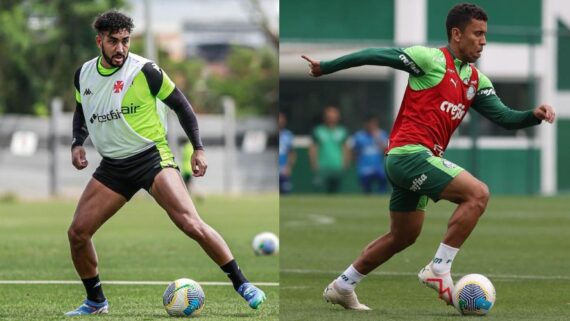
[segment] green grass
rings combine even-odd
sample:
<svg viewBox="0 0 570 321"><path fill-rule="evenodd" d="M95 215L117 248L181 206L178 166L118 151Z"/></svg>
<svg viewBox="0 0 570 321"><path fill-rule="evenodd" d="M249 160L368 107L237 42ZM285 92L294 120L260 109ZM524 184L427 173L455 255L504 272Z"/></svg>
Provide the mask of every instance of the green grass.
<svg viewBox="0 0 570 321"><path fill-rule="evenodd" d="M280 314L281 320L327 320L458 320L462 317L452 308L440 301L434 291L425 287L418 282L416 274L432 257L446 229L448 219L454 208L450 202L429 203L422 234L413 246L400 253L364 279L357 289L360 301L372 307L373 311L347 311L338 306L326 305L322 298L322 290L359 255L363 247L373 239L386 232L389 226L388 199L380 197L292 197L280 198L281 251ZM565 198L494 197L474 232L464 245L455 260L453 268L455 281L463 274L478 273L487 275L495 285L497 293L496 305L485 320L570 320L570 216L568 211L570 200Z"/></svg>
<svg viewBox="0 0 570 321"><path fill-rule="evenodd" d="M99 257L100 274L103 282L113 280L148 281L170 281L184 276L200 282L209 281L229 281L224 274L207 256L198 245L177 229L160 207L147 197L134 198L101 228L94 237ZM0 203L0 280L78 280L70 257L66 231L76 205L76 201L26 202ZM256 233L267 231L278 233L278 196L212 197L197 205L200 215L225 238L244 273L253 282L279 282L279 257L256 257L251 249L251 241ZM0 284L0 320L62 320L64 312L71 310L80 304L85 295L83 285L22 285ZM110 302L110 313L102 319L109 320L153 320L169 318L162 306L162 294L167 285L104 285L104 291ZM238 296L230 285L217 286L205 285L206 305L200 320L279 320L279 287L264 286L268 299L258 312L250 309L242 298Z"/></svg>

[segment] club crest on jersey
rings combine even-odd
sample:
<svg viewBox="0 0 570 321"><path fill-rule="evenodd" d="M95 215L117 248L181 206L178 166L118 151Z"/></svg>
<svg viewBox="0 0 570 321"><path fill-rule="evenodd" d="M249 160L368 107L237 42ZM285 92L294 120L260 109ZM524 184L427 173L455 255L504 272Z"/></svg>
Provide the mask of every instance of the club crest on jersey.
<svg viewBox="0 0 570 321"><path fill-rule="evenodd" d="M113 92L116 93L120 93L123 89L124 85L124 81L120 80L117 80L114 85L113 88Z"/></svg>
<svg viewBox="0 0 570 321"><path fill-rule="evenodd" d="M472 100L476 93L475 85L471 84L473 85L470 85L467 91L466 96L468 100Z"/></svg>
<svg viewBox="0 0 570 321"><path fill-rule="evenodd" d="M446 167L451 169L457 167L457 165L445 159L442 159L442 164Z"/></svg>

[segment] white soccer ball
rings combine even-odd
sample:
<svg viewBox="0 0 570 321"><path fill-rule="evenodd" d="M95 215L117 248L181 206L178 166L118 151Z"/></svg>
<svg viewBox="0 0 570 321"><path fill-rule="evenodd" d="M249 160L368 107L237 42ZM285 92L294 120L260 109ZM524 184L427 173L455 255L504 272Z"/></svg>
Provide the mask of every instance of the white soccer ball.
<svg viewBox="0 0 570 321"><path fill-rule="evenodd" d="M488 278L480 274L470 274L464 276L456 283L452 294L453 298L453 303L456 309L463 315L487 315L494 305L496 298L496 292L494 286Z"/></svg>
<svg viewBox="0 0 570 321"><path fill-rule="evenodd" d="M203 308L205 303L205 295L200 285L196 282L190 279L185 278L181 278L169 284L163 295L163 304L168 314L172 316L195 316L199 315Z"/></svg>
<svg viewBox="0 0 570 321"><path fill-rule="evenodd" d="M262 232L264 233L257 234L254 238L252 244L253 249L256 255L276 255L279 250L279 240L277 236L273 233L269 232Z"/></svg>

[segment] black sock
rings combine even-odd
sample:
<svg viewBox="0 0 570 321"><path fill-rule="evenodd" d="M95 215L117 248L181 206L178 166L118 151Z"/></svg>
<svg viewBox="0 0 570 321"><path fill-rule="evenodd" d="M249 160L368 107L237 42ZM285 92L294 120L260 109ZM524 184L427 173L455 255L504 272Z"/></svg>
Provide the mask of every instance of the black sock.
<svg viewBox="0 0 570 321"><path fill-rule="evenodd" d="M95 276L96 277L86 279L82 279L82 281L85 287L87 294L87 298L92 301L99 303L103 303L106 299L103 293L102 287L99 279L99 275Z"/></svg>
<svg viewBox="0 0 570 321"><path fill-rule="evenodd" d="M234 260L233 260L222 266L221 267L221 268L226 274L229 277L233 284L234 289L237 291L240 286L244 283L248 282L248 281L242 273L234 258Z"/></svg>

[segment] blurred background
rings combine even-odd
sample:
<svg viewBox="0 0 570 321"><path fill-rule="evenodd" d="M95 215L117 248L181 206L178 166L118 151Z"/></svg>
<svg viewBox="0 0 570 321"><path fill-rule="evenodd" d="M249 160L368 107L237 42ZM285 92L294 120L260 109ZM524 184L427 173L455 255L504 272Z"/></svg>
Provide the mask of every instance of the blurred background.
<svg viewBox="0 0 570 321"><path fill-rule="evenodd" d="M346 128L349 137L363 126L364 116L371 114L378 116L380 127L389 134L407 83L408 74L385 67L364 67L354 68L316 79L308 76L307 63L299 57L303 54L318 60L327 60L369 47L405 47L413 45L440 47L447 44L445 19L450 8L461 1L449 0L360 0L357 4L341 0L311 1L290 0L281 2L280 31L280 110L287 119L287 127L294 136L293 149L296 154L296 161L291 171L291 193L322 192L309 165L308 149L313 128L321 123L324 108L329 105L338 106L340 113L340 125ZM556 110L558 118L555 124L514 131L503 130L482 117L475 111L469 113L452 139L444 157L459 164L488 184L493 194L532 194L551 195L570 191L570 169L564 165L570 163L570 149L566 140L570 135L570 62L566 61L570 54L570 3L562 0L522 0L515 3L508 1L472 0L487 12L489 18L487 44L477 67L491 79L498 95L507 106L523 110L534 108L541 103L550 103ZM340 193L361 193L355 168L352 162L342 177Z"/></svg>
<svg viewBox="0 0 570 321"><path fill-rule="evenodd" d="M209 163L208 176L195 180L195 188L203 193L277 192L277 132L275 116L278 104L278 37L279 2L275 0L216 0L210 1L188 0L58 0L50 1L30 0L0 1L0 197L42 198L48 196L78 196L101 159L88 139L86 144L89 167L82 171L75 170L70 162L71 122L74 105L73 73L82 63L100 54L96 46L91 23L98 14L111 8L116 8L132 17L135 25L130 51L156 61L186 95L197 113L201 132ZM169 142L180 164L186 138L174 113L169 111Z"/></svg>

